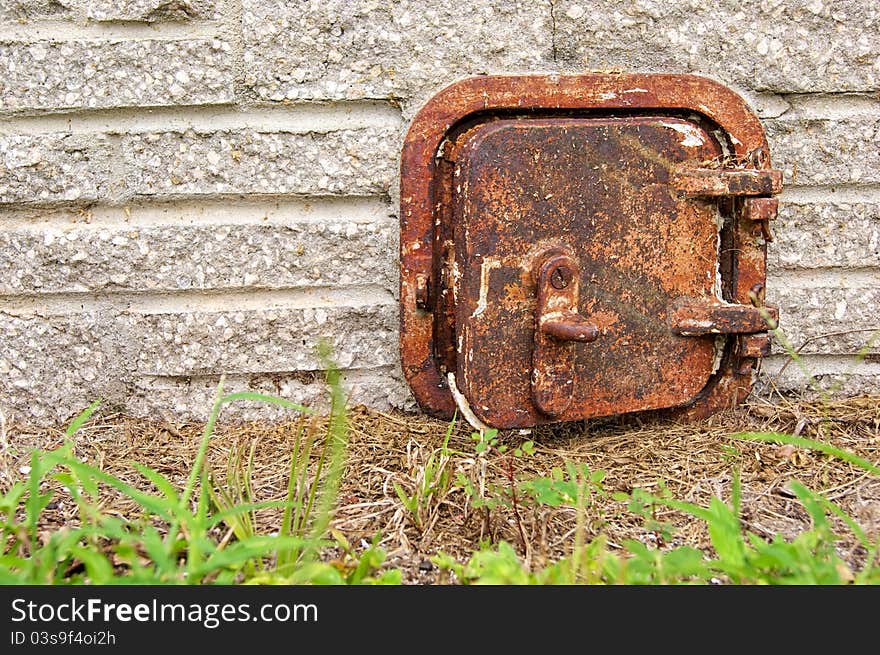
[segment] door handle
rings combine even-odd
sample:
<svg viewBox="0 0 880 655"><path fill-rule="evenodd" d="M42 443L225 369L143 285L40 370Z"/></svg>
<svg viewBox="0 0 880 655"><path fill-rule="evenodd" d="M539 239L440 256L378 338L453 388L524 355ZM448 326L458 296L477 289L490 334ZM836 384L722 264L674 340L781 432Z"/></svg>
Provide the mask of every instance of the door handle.
<svg viewBox="0 0 880 655"><path fill-rule="evenodd" d="M576 260L568 254L557 252L542 259L537 268L536 281L537 299L531 382L534 403L541 412L550 416L555 416L565 411L572 402L575 379L575 344L595 341L599 335L599 326L578 312L579 292L579 266Z"/></svg>

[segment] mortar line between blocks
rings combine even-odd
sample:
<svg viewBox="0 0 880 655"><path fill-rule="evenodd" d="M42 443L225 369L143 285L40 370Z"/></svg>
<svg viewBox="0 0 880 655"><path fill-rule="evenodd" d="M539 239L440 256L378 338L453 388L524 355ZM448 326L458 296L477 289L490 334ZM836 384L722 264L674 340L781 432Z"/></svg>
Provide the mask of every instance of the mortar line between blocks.
<svg viewBox="0 0 880 655"><path fill-rule="evenodd" d="M838 185L812 185L784 187L779 202L796 205L803 205L837 203L880 203L880 184L855 185L851 184L842 184Z"/></svg>
<svg viewBox="0 0 880 655"><path fill-rule="evenodd" d="M880 377L880 362L874 361L857 361L856 355L845 355L817 353L815 354L801 354L800 357L803 363L812 375L835 374L875 375ZM773 375L791 358L785 354L776 354L763 359L762 367L764 373ZM803 375L802 370L793 363L789 363L785 373Z"/></svg>
<svg viewBox="0 0 880 655"><path fill-rule="evenodd" d="M399 110L389 103L378 101L359 100L327 103L307 102L278 105L238 105L228 104L109 108L9 115L0 118L0 135L85 134L105 133L124 134L191 131L205 133L249 129L262 132L325 133L363 129L398 129L403 121Z"/></svg>
<svg viewBox="0 0 880 655"><path fill-rule="evenodd" d="M254 288L197 290L158 292L113 292L101 294L87 293L61 293L0 296L0 312L17 316L60 316L80 314L92 311L101 311L136 314L159 314L220 313L373 307L396 307L397 301L389 290L378 285L348 286L338 288L320 287L273 289Z"/></svg>
<svg viewBox="0 0 880 655"><path fill-rule="evenodd" d="M276 377L295 379L310 374L322 374L326 369L308 369L304 368L289 370L271 370L249 373L229 373L223 374L227 383L260 381L265 378ZM222 376L218 373L197 373L185 375L159 375L140 373L135 376L136 381L163 384L179 385L193 382L214 383ZM395 364L382 364L374 366L361 366L353 368L341 368L340 372L350 381L372 381L374 376L392 373L399 367ZM317 379L315 383L323 384L323 379Z"/></svg>
<svg viewBox="0 0 880 655"><path fill-rule="evenodd" d="M292 197L278 196L231 198L217 196L200 199L141 199L83 206L39 207L0 207L0 229L63 233L72 230L97 230L109 228L134 230L153 227L213 227L233 225L250 226L273 226L326 225L352 223L390 226L398 224L387 196L338 196Z"/></svg>
<svg viewBox="0 0 880 655"><path fill-rule="evenodd" d="M842 92L840 93L807 93L783 94L778 96L790 107L777 117L767 120L832 120L865 117L876 118L880 111L880 101L869 92L862 93L854 92Z"/></svg>
<svg viewBox="0 0 880 655"><path fill-rule="evenodd" d="M778 288L797 289L802 290L831 288L840 290L853 289L880 288L880 267L876 268L835 268L774 270L768 277L767 287L768 291Z"/></svg>
<svg viewBox="0 0 880 655"><path fill-rule="evenodd" d="M222 22L210 20L176 21L172 20L154 23L135 21L84 21L41 19L22 23L6 23L1 25L4 41L19 41L29 43L35 41L78 42L91 42L153 40L208 39L216 38L222 27Z"/></svg>

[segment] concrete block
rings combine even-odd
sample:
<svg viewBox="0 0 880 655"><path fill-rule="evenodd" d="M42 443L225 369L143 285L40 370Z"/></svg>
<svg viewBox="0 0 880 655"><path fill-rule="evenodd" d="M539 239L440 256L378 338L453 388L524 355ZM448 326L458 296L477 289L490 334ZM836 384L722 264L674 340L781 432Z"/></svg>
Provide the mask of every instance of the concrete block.
<svg viewBox="0 0 880 655"><path fill-rule="evenodd" d="M242 20L244 44L245 84L257 99L273 101L319 99L392 98L411 105L414 98L426 98L433 92L464 75L543 69L550 67L552 46L550 4L544 0L507 1L493 0L454 6L440 0L407 0L396 2L333 0L308 0L292 3L281 0L242 0Z"/></svg>
<svg viewBox="0 0 880 655"><path fill-rule="evenodd" d="M123 398L126 392L126 367L130 361L130 352L135 344L126 342L119 330L118 318L112 313L100 309L67 316L16 316L0 310L0 341L3 345L0 355L0 406L7 415L13 413L15 419L40 424L51 424L68 419L98 398Z"/></svg>
<svg viewBox="0 0 880 655"><path fill-rule="evenodd" d="M814 119L806 118L765 120L764 125L770 145L773 166L783 171L785 185L880 184L880 115L874 114L844 118Z"/></svg>
<svg viewBox="0 0 880 655"><path fill-rule="evenodd" d="M800 367L787 356L779 355L763 360L761 371L756 377L754 392L759 395L774 395L778 393L788 396L817 400L856 396L875 395L880 387L880 363L874 355L863 358L808 355L803 358Z"/></svg>
<svg viewBox="0 0 880 655"><path fill-rule="evenodd" d="M21 24L36 20L64 20L78 15L88 0L0 0L0 22Z"/></svg>
<svg viewBox="0 0 880 655"><path fill-rule="evenodd" d="M108 192L107 186L111 179L111 158L105 139L55 133L36 136L26 135L0 136L0 204L26 202L83 201L94 201Z"/></svg>
<svg viewBox="0 0 880 655"><path fill-rule="evenodd" d="M332 358L342 369L376 369L375 374L353 373L359 392L352 397L356 402L377 402L384 407L406 403L407 394L397 372L397 314L395 305L321 308L170 312L151 315L108 308L56 315L34 312L18 314L0 310L0 404L5 413L37 424L53 424L70 418L94 400L101 397L110 408L153 415L185 409L185 416L204 416L210 408L213 390L221 373L236 379L261 381L257 389L284 395L298 402L311 402L318 398L318 387L302 388L318 380L326 364L316 353L316 345L325 338L332 346Z"/></svg>
<svg viewBox="0 0 880 655"><path fill-rule="evenodd" d="M843 273L838 277L806 274L793 278L787 274L768 278L767 303L780 307L780 327L793 347L800 348L802 353L854 354L867 347L869 352L880 353L880 281L876 275L855 273L851 275ZM783 352L782 346L777 344L774 351Z"/></svg>
<svg viewBox="0 0 880 655"><path fill-rule="evenodd" d="M203 421L207 419L216 394L218 377L172 378L141 377L135 381L126 400L127 411L137 415L178 420ZM350 408L361 404L381 411L396 410L413 410L416 405L398 368L385 367L377 369L342 371L341 382ZM324 374L320 372L227 378L223 389L227 393L246 391L280 397L319 412L329 411L329 390L324 381ZM219 420L247 421L288 420L297 416L299 412L263 401L247 401L241 400L224 405Z"/></svg>
<svg viewBox="0 0 880 655"><path fill-rule="evenodd" d="M249 129L208 133L174 132L129 135L123 138L122 149L127 171L126 183L131 193L144 196L242 194L370 195L387 193L396 179L398 167L398 132L396 128L367 128L323 133L262 132Z"/></svg>
<svg viewBox="0 0 880 655"><path fill-rule="evenodd" d="M121 2L117 0L88 0L88 18L97 21L130 21L149 22L207 20L219 17L217 3L213 0L125 0Z"/></svg>
<svg viewBox="0 0 880 655"><path fill-rule="evenodd" d="M383 366L394 362L397 355L397 305L391 304L377 306L251 309L236 311L234 300L230 300L228 310L207 312L196 309L188 312L133 315L127 320L127 338L137 345L137 354L129 364L142 375L163 376L183 376L227 373L231 375L320 370L325 366L317 352L319 342L328 342L337 365L345 369Z"/></svg>
<svg viewBox="0 0 880 655"><path fill-rule="evenodd" d="M554 46L557 62L572 70L611 69L703 73L751 90L787 93L858 91L874 91L880 83L880 7L860 0L723 0L709 3L660 0L639 0L623 3L612 0L557 0L553 2Z"/></svg>
<svg viewBox="0 0 880 655"><path fill-rule="evenodd" d="M233 61L230 44L218 39L183 39L165 40L140 38L133 40L80 40L66 41L48 40L0 42L0 64L5 72L0 78L0 112L17 112L29 110L48 110L225 103L233 101Z"/></svg>
<svg viewBox="0 0 880 655"><path fill-rule="evenodd" d="M813 269L825 267L854 268L865 268L875 266L880 262L880 203L841 200L803 204L781 202L779 216L772 226L775 241L768 246L768 267L771 272L795 269Z"/></svg>
<svg viewBox="0 0 880 655"><path fill-rule="evenodd" d="M220 215L215 223L205 221L187 225L187 213L197 211L191 207L180 212L180 224L138 225L139 210L131 211L131 221L119 224L43 221L13 228L0 229L0 294L61 293L240 289L328 288L376 286L396 294L398 281L397 262L398 225L390 220L368 223L349 221L343 216L328 222L305 221L293 223L229 224Z"/></svg>

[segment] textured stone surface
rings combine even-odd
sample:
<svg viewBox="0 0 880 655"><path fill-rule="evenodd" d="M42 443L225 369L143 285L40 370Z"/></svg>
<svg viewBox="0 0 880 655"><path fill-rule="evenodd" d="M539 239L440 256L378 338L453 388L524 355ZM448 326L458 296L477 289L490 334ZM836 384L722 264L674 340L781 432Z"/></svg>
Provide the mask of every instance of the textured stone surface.
<svg viewBox="0 0 880 655"><path fill-rule="evenodd" d="M807 288L787 282L785 275L768 277L767 302L780 306L780 327L794 348L799 348L809 339L831 334L835 335L810 341L800 352L807 353L828 353L855 354L871 340L870 352L880 352L880 279L873 283L863 281L861 286L854 287L842 284ZM775 352L785 352L780 345L776 343Z"/></svg>
<svg viewBox="0 0 880 655"><path fill-rule="evenodd" d="M329 340L338 366L348 369L397 366L397 312L395 304L372 307L349 307L151 314L136 314L107 309L57 316L17 316L0 310L0 407L26 414L29 420L45 423L65 419L96 398L105 398L111 405L125 408L134 389L140 388L140 403L148 402L153 410L173 396L168 390L189 385L184 378L203 375L255 376L281 385L276 391L292 394L298 390L293 381L314 381L324 365L314 351L320 339ZM381 373L363 378L365 398L379 399L377 388L385 377ZM404 402L404 397L392 374L387 377L390 391L387 402ZM156 386L166 389L161 399L147 399L143 395ZM210 398L205 381L197 382L206 394L196 399ZM161 378L145 385L144 380Z"/></svg>
<svg viewBox="0 0 880 655"><path fill-rule="evenodd" d="M283 0L243 0L242 20L244 41L245 83L262 100L373 98L423 98L463 75L547 68L551 53L550 4L545 0L526 0L519 2L492 0L456 5L440 0L381 2L377 0L304 0L294 3Z"/></svg>
<svg viewBox="0 0 880 655"><path fill-rule="evenodd" d="M323 366L315 350L321 340L328 340L338 366L345 368L375 367L392 363L396 360L397 328L397 305L253 310L214 312L192 312L132 316L128 337L137 342L137 355L130 365L143 375L176 376L226 373L243 374L305 370L320 370Z"/></svg>
<svg viewBox="0 0 880 655"><path fill-rule="evenodd" d="M0 22L19 23L25 23L29 21L43 19L67 19L77 15L88 0L0 0Z"/></svg>
<svg viewBox="0 0 880 655"><path fill-rule="evenodd" d="M135 381L125 399L127 410L141 416L166 417L170 419L203 421L207 419L216 393L217 377L181 379L144 377ZM348 398L350 407L361 404L380 410L398 409L415 410L415 402L397 367L384 367L378 369L342 371L342 384ZM224 384L225 392L249 391L278 396L320 411L329 410L329 393L320 373L313 374L260 376L227 379ZM249 401L238 401L224 406L221 419L246 420L278 420L295 415L294 411L263 402Z"/></svg>
<svg viewBox="0 0 880 655"><path fill-rule="evenodd" d="M76 315L47 317L17 317L0 311L0 406L6 412L13 411L25 420L40 423L52 423L68 418L97 398L120 398L125 396L125 368L130 360L127 355L133 344L126 343L118 330L118 318L108 311L86 311Z"/></svg>
<svg viewBox="0 0 880 655"><path fill-rule="evenodd" d="M779 215L772 227L775 239L768 249L768 266L771 271L786 269L833 267L875 267L880 261L880 203L869 203L836 201L805 204L781 203Z"/></svg>
<svg viewBox="0 0 880 655"><path fill-rule="evenodd" d="M657 71L706 73L750 89L789 92L875 90L880 84L880 8L876 3L853 0L724 0L716 2L645 0L623 3L613 0L558 0L554 1L555 53L560 63L574 69L624 68Z"/></svg>
<svg viewBox="0 0 880 655"><path fill-rule="evenodd" d="M763 121L770 145L773 166L784 171L784 184L799 185L815 184L824 185L839 183L863 184L880 182L880 115L866 115L861 117L825 119L800 119L788 120L784 118Z"/></svg>
<svg viewBox="0 0 880 655"><path fill-rule="evenodd" d="M77 135L50 134L37 136L0 136L0 203L26 202L77 201L95 200L106 192L111 173L109 154L101 138L88 138Z"/></svg>
<svg viewBox="0 0 880 655"><path fill-rule="evenodd" d="M110 197L118 199L134 196L175 196L225 194L388 195L397 181L399 134L397 128L370 128L315 133L263 132L247 129L205 133L185 132L138 133L117 137L101 134L61 134L0 136L0 203L25 202L87 201Z"/></svg>
<svg viewBox="0 0 880 655"><path fill-rule="evenodd" d="M241 288L329 287L377 285L396 293L398 225L390 223L359 223L342 219L335 222L304 222L299 224L231 225L194 225L139 227L135 224L110 226L42 223L23 229L0 230L0 294L66 292L78 292Z"/></svg>
<svg viewBox="0 0 880 655"><path fill-rule="evenodd" d="M197 19L212 19L218 16L216 1L210 0L89 0L88 11L89 18L99 21L116 21L121 20L150 22L167 20L182 21Z"/></svg>
<svg viewBox="0 0 880 655"><path fill-rule="evenodd" d="M0 21L24 24L36 20L66 20L106 22L112 21L157 22L170 21L181 22L193 20L212 20L220 16L216 0L0 0Z"/></svg>
<svg viewBox="0 0 880 655"><path fill-rule="evenodd" d="M785 356L775 356L764 361L760 372L756 378L755 393L761 395L768 395L781 392L786 395L816 399L820 399L826 396L837 397L864 395L876 395L880 384L880 365L874 358L858 359L853 357L840 361L827 361L828 358L807 356L801 360L806 372Z"/></svg>
<svg viewBox="0 0 880 655"><path fill-rule="evenodd" d="M122 147L128 173L127 182L132 193L143 195L256 193L329 194L364 195L388 192L397 175L398 157L398 133L396 129L369 128L317 134L270 133L251 130L226 131L207 134L172 132L124 136Z"/></svg>
<svg viewBox="0 0 880 655"><path fill-rule="evenodd" d="M233 100L232 58L229 44L219 40L192 39L186 40L160 40L140 39L127 41L70 41L0 42L0 58L4 72L0 79L0 111L36 109L61 109L220 103Z"/></svg>

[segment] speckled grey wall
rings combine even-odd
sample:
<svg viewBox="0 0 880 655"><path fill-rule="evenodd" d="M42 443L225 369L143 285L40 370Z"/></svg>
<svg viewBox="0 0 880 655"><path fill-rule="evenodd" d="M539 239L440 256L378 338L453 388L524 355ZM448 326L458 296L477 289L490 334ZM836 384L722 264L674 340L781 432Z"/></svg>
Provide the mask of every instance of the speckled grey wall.
<svg viewBox="0 0 880 655"><path fill-rule="evenodd" d="M260 390L311 403L323 395L314 345L322 336L332 341L353 400L381 408L413 406L399 369L397 353L397 165L402 137L414 112L436 91L459 78L482 73L623 70L701 73L731 86L749 100L768 130L775 165L785 171L785 189L770 256L769 300L781 304L783 327L821 383L841 382L840 393L880 391L880 362L853 358L880 325L880 6L863 0L724 0L714 3L685 0L475 0L468 3L347 0L0 0L0 407L11 420L42 423L61 422L99 396L111 407L142 415L195 418L206 415L218 377L225 373L228 388ZM802 373L778 354L766 361L760 388L802 389L806 384ZM265 407L240 405L240 416L267 415Z"/></svg>

